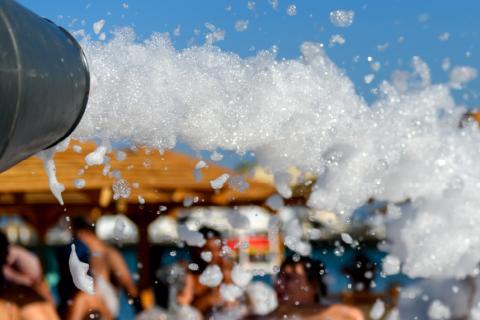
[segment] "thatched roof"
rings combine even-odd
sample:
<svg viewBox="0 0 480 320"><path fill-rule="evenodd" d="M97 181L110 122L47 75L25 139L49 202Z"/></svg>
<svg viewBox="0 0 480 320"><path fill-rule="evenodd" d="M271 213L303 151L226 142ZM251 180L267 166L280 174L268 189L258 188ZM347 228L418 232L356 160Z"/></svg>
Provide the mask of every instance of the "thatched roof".
<svg viewBox="0 0 480 320"><path fill-rule="evenodd" d="M107 165L87 167L85 160L86 155L94 151L96 147L94 143L80 143L73 141L65 152L58 152L54 158L57 170L57 178L66 188L63 195L66 204L97 203L104 207L109 204L113 196L112 185L120 179L125 180L132 193L127 199L129 203L139 203L143 199L148 203L182 203L185 199L199 203L222 205L263 201L275 191L272 185L248 179L244 179L250 187L242 191L227 183L219 190L212 190L211 181L226 173L233 177L237 175L230 170L219 166L213 163L208 163L208 167L200 169L201 178L195 177L195 167L199 160L178 152L170 151L161 154L157 151L150 151L142 149L135 152L128 149L122 150L122 157L118 157L115 150L109 156L109 161ZM23 204L56 203L57 201L51 194L46 174L41 160L36 157L31 157L5 172L0 174L0 205L19 203ZM78 178L85 180L85 185L82 189L77 188L75 182ZM125 154L126 158L122 160Z"/></svg>

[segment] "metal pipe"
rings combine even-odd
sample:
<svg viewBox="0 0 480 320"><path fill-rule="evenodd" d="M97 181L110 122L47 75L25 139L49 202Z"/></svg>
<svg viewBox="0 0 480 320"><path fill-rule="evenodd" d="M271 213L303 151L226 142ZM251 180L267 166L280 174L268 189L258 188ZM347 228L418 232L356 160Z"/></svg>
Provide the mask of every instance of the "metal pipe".
<svg viewBox="0 0 480 320"><path fill-rule="evenodd" d="M0 173L28 157L61 141L70 135L80 121L87 105L90 82L89 70L85 56L79 44L66 30L39 16L12 0L0 0Z"/></svg>

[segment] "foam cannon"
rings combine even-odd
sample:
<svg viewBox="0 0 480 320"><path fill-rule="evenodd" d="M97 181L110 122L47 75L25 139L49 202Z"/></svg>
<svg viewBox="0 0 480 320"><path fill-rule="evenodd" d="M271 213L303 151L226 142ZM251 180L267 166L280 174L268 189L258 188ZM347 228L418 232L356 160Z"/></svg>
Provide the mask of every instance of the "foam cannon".
<svg viewBox="0 0 480 320"><path fill-rule="evenodd" d="M0 173L37 152L51 147L68 137L79 123L87 104L90 82L87 61L79 44L66 30L39 16L12 0L0 0Z"/></svg>

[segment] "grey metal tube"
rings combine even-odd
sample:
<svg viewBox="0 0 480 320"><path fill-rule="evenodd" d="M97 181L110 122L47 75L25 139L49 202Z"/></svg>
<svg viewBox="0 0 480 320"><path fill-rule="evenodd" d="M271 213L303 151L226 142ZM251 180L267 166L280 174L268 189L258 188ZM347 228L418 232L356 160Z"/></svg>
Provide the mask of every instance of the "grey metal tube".
<svg viewBox="0 0 480 320"><path fill-rule="evenodd" d="M66 30L39 16L12 0L0 0L0 173L28 157L65 139L77 126L85 110L88 98L90 80L87 62L83 52L76 40Z"/></svg>

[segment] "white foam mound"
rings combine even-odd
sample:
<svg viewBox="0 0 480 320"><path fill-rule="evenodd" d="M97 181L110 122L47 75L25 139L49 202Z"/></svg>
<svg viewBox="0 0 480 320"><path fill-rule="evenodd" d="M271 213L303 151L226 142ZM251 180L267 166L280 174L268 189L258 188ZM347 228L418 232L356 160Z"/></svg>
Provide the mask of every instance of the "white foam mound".
<svg viewBox="0 0 480 320"><path fill-rule="evenodd" d="M90 266L86 263L80 261L76 253L75 246L73 243L71 246L71 252L69 258L69 267L74 285L80 290L89 294L92 295L94 294L94 281L92 277L87 274Z"/></svg>
<svg viewBox="0 0 480 320"><path fill-rule="evenodd" d="M219 286L223 279L223 274L219 266L217 265L209 265L202 273L199 278L199 282L205 286L212 287L214 287Z"/></svg>
<svg viewBox="0 0 480 320"><path fill-rule="evenodd" d="M194 230L190 230L186 225L182 224L181 224L177 226L177 231L180 239L186 243L190 246L194 246L201 247L206 243L206 241L202 233L199 232Z"/></svg>
<svg viewBox="0 0 480 320"><path fill-rule="evenodd" d="M278 192L285 197L290 196L285 169L293 165L301 170L314 173L319 177L309 202L310 206L347 214L371 197L393 201L412 200L408 222L402 213L397 220L393 251L402 261L402 270L413 276L461 276L472 272L480 258L480 235L476 226L480 225L478 188L480 184L479 148L480 134L476 128L459 128L458 123L464 109L456 106L450 93L450 85L431 85L428 66L418 58L413 59L413 73L397 72L391 82L381 82L379 100L369 106L356 93L352 82L325 54L321 44L303 43L301 59L277 61L274 52L260 52L256 57L242 58L209 45L176 51L166 37L156 33L143 43L136 42L133 30L125 29L116 33L110 42L82 42L90 64L92 83L88 109L74 136L78 138L90 138L124 140L162 150L174 147L179 138L196 149L210 150L225 149L241 152L253 151L261 164L270 168L276 175Z"/></svg>

